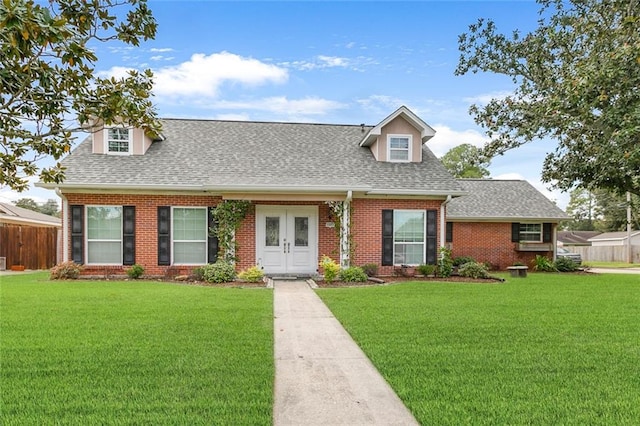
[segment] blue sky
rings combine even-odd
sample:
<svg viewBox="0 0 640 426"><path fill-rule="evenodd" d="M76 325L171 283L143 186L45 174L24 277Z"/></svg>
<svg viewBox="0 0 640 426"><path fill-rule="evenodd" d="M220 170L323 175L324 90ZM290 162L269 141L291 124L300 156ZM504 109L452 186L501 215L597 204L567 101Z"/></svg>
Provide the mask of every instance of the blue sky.
<svg viewBox="0 0 640 426"><path fill-rule="evenodd" d="M401 105L406 105L438 131L428 145L439 157L458 144L469 142L480 147L487 139L468 114L469 105L508 93L514 87L509 79L489 74L453 75L459 58L458 36L480 17L494 19L502 32L529 31L536 27L538 6L534 1L425 1L395 2L343 1L336 2L296 1L276 2L164 1L150 0L149 4L158 22L157 37L135 48L116 43L93 45L99 59L96 67L102 75L121 75L127 68L152 69L156 76L155 99L160 117L309 122L348 124L376 124ZM524 178L564 208L568 195L549 191L539 179L545 153L554 149L554 142L542 141L508 153L491 163L491 178ZM17 194L3 187L0 191L0 202L29 196L39 202L56 197L53 192L39 189Z"/></svg>

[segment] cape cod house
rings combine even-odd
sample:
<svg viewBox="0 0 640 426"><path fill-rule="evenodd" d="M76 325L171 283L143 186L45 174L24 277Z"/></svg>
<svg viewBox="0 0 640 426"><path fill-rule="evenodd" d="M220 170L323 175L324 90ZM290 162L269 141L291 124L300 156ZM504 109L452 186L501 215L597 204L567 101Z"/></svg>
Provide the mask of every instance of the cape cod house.
<svg viewBox="0 0 640 426"><path fill-rule="evenodd" d="M140 128L112 127L97 130L64 159L67 180L60 184L39 184L46 188L55 189L63 201L63 257L84 264L86 274L120 273L134 262L143 266L147 275L184 274L194 267L216 260L219 244L207 230L213 225L210 210L225 200L250 200L253 207L236 234L238 271L257 264L268 274L315 274L322 255L328 255L344 264L378 264L380 275L393 274L394 265L436 263L439 247L447 242L447 207L475 190L451 176L426 145L436 132L404 105L374 126L174 119L163 120L162 138L152 141ZM521 219L504 214L486 216L503 220L541 223L540 218L525 214ZM554 234L560 213L545 218L544 233ZM540 250L553 256L553 247L540 240ZM456 240L464 231L454 226L454 252L456 256ZM489 261L501 267L501 262L478 256L479 261ZM346 212L337 221L336 209ZM454 220L472 220L472 216L458 217ZM480 243L495 244L492 239Z"/></svg>

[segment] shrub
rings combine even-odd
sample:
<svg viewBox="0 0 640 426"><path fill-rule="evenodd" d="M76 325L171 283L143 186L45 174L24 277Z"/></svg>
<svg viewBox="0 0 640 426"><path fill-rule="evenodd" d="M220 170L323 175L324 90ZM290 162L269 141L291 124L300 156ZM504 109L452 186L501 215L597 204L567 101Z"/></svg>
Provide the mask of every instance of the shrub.
<svg viewBox="0 0 640 426"><path fill-rule="evenodd" d="M374 263L370 263L362 266L361 267L365 274L368 276L372 277L377 275L378 271L378 265Z"/></svg>
<svg viewBox="0 0 640 426"><path fill-rule="evenodd" d="M203 277L205 281L215 283L220 283L229 282L233 281L236 275L234 265L231 263L222 259L220 259L212 264L208 264L203 267Z"/></svg>
<svg viewBox="0 0 640 426"><path fill-rule="evenodd" d="M451 250L445 247L440 247L440 257L438 263L438 275L441 277L450 277L453 271L453 262L451 256Z"/></svg>
<svg viewBox="0 0 640 426"><path fill-rule="evenodd" d="M551 260L544 256L537 255L533 261L533 266L534 270L541 272L556 272L557 270Z"/></svg>
<svg viewBox="0 0 640 426"><path fill-rule="evenodd" d="M253 266L241 272L237 275L241 279L248 282L258 282L262 280L264 276L263 270L257 266Z"/></svg>
<svg viewBox="0 0 640 426"><path fill-rule="evenodd" d="M484 264L473 261L471 262L467 262L460 266L458 270L459 275L463 277L479 279L477 278L488 278L489 276L488 271Z"/></svg>
<svg viewBox="0 0 640 426"><path fill-rule="evenodd" d="M68 261L57 265L50 269L50 280L67 279L77 279L83 269L83 266L72 261Z"/></svg>
<svg viewBox="0 0 640 426"><path fill-rule="evenodd" d="M435 265L425 264L421 264L416 267L417 272L420 274L424 276L429 276L434 274L436 270L436 266Z"/></svg>
<svg viewBox="0 0 640 426"><path fill-rule="evenodd" d="M191 275L191 279L195 280L196 281L204 281L204 267L197 267L192 270Z"/></svg>
<svg viewBox="0 0 640 426"><path fill-rule="evenodd" d="M339 272L339 280L346 282L365 282L369 279L367 275L362 268L358 267L349 267L344 269Z"/></svg>
<svg viewBox="0 0 640 426"><path fill-rule="evenodd" d="M137 279L141 277L144 273L144 269L141 265L137 264L134 264L128 269L126 271L127 276L132 279Z"/></svg>
<svg viewBox="0 0 640 426"><path fill-rule="evenodd" d="M330 282L334 281L337 277L340 270L340 265L328 256L327 255L323 255L319 264L323 271L325 281Z"/></svg>
<svg viewBox="0 0 640 426"><path fill-rule="evenodd" d="M459 267L467 263L472 262L477 262L472 257L466 256L459 256L453 259L453 266Z"/></svg>
<svg viewBox="0 0 640 426"><path fill-rule="evenodd" d="M578 267L575 262L568 258L560 257L554 262L554 266L558 272L572 272L577 271Z"/></svg>

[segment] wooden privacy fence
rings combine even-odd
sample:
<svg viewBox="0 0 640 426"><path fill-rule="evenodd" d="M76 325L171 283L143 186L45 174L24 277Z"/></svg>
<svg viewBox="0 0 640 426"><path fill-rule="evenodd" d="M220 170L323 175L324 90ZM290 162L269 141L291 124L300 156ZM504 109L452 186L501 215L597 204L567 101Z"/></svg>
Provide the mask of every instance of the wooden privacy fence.
<svg viewBox="0 0 640 426"><path fill-rule="evenodd" d="M622 262L627 262L627 246L566 246L567 249L573 252L581 254L583 261L599 261ZM632 257L632 263L640 263L640 245L631 245Z"/></svg>
<svg viewBox="0 0 640 426"><path fill-rule="evenodd" d="M6 268L10 269L12 265L22 265L27 269L48 269L54 266L57 262L58 229L54 227L36 227L13 225L8 225L4 226L0 226L0 257L6 257Z"/></svg>

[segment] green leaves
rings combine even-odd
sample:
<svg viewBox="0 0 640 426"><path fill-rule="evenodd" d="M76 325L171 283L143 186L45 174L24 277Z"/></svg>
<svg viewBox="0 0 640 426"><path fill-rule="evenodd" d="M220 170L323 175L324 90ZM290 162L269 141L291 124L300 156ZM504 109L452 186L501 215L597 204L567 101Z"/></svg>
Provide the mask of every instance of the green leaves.
<svg viewBox="0 0 640 426"><path fill-rule="evenodd" d="M3 0L0 6L0 149L0 184L19 191L27 188L29 177L38 175L42 181L60 183L64 178L64 170L58 165L41 169L37 164L38 160L49 157L57 160L67 153L87 122L97 118L108 124L123 120L133 126L145 128L152 134L159 134L160 127L151 99L152 73L148 70L143 73L133 72L121 79L101 79L95 76L94 64L97 58L89 43L116 40L138 46L140 41L155 37L157 25L144 0L113 1L59 0L41 5L28 0Z"/></svg>
<svg viewBox="0 0 640 426"><path fill-rule="evenodd" d="M593 0L566 2L559 0L541 0L541 17L537 30L523 36L515 32L509 37L499 33L493 22L481 20L469 27L469 32L460 36L459 43L461 54L456 75L479 71L499 73L511 77L515 86L513 94L502 99L495 99L485 105L473 105L470 111L477 123L485 128L492 140L484 149L485 154L491 157L541 138L552 138L558 142L557 149L546 156L543 168L543 179L566 191L578 184L590 187L599 187L622 193L628 191L640 194L640 155L636 155L640 139L640 72L638 59L640 55L640 5L637 1L615 0L608 2Z"/></svg>
<svg viewBox="0 0 640 426"><path fill-rule="evenodd" d="M479 178L488 177L490 173L487 168L491 164L487 160L482 158L480 149L470 144L462 144L448 151L441 159L442 164L454 177L461 178Z"/></svg>

